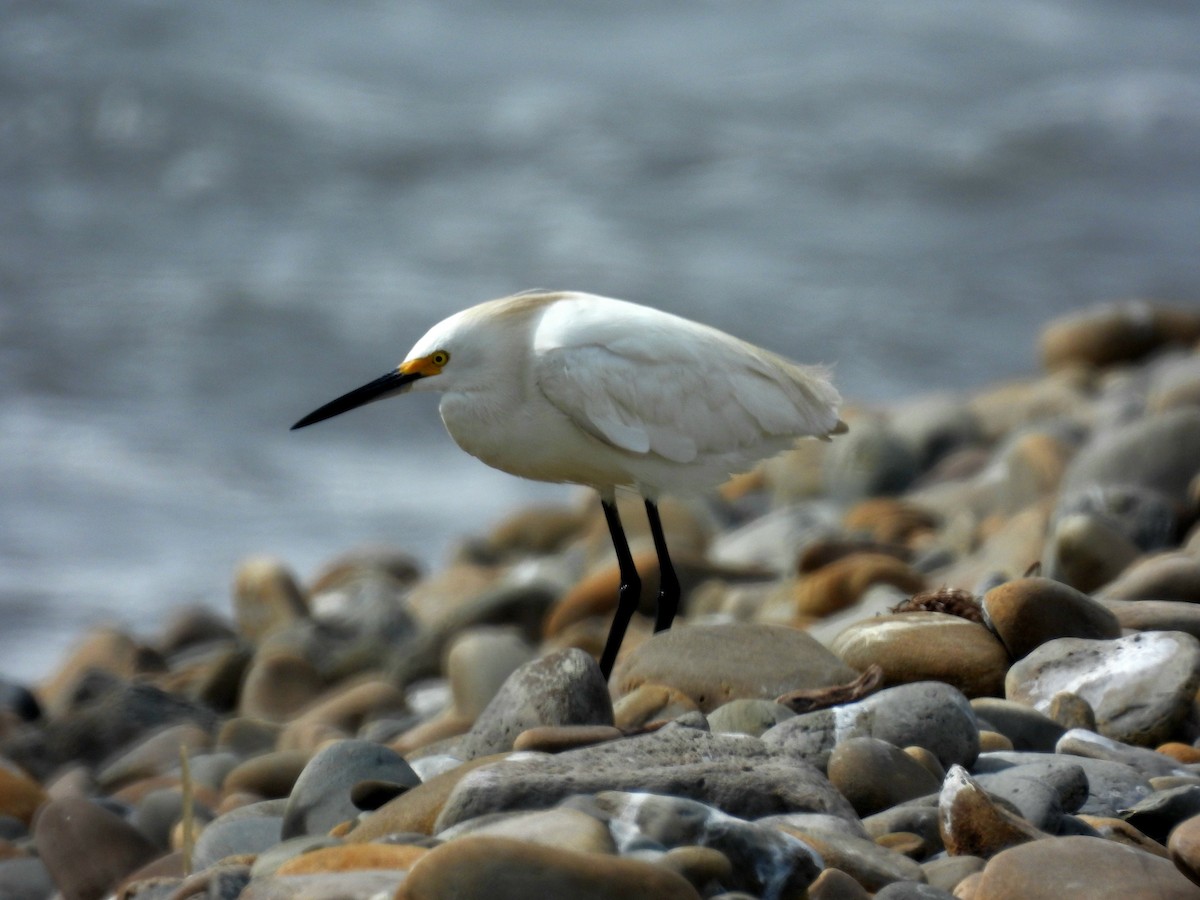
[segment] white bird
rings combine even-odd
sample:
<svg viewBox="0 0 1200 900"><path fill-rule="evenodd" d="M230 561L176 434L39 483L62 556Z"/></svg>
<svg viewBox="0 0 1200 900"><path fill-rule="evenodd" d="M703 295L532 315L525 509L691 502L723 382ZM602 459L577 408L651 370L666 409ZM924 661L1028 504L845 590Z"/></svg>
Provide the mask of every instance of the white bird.
<svg viewBox="0 0 1200 900"><path fill-rule="evenodd" d="M575 292L528 292L484 303L454 314L427 331L395 370L318 408L291 427L298 429L368 403L411 390L441 391L440 414L448 433L462 449L496 469L533 480L586 485L598 490L620 568L618 606L600 663L607 679L642 590L615 504L616 488L632 488L643 497L661 569L655 631L669 628L678 606L681 589L668 552L656 503L664 492L694 491L713 486L792 446L799 436L828 437L847 430L838 417L839 396L824 368L798 365L713 328L634 303Z"/></svg>

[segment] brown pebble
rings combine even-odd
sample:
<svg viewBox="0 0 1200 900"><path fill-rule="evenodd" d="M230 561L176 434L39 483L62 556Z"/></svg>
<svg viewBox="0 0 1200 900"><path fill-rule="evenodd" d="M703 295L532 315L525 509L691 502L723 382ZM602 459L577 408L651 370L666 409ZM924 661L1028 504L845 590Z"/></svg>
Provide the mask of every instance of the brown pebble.
<svg viewBox="0 0 1200 900"><path fill-rule="evenodd" d="M1094 710L1086 700L1077 694L1066 692L1061 692L1053 697L1047 712L1047 716L1067 730L1078 728L1096 732L1096 719Z"/></svg>
<svg viewBox="0 0 1200 900"><path fill-rule="evenodd" d="M302 657L289 651L272 649L256 655L247 670L240 697L239 713L244 716L275 723L286 723L301 709L315 700L324 687L324 679L312 664Z"/></svg>
<svg viewBox="0 0 1200 900"><path fill-rule="evenodd" d="M453 900L470 897L486 897L490 900L528 900L532 896L573 898L571 900L699 900L700 895L684 877L664 867L639 860L562 850L505 838L467 836L443 844L428 852L411 870L399 896L412 900Z"/></svg>
<svg viewBox="0 0 1200 900"><path fill-rule="evenodd" d="M1006 900L1011 897L1026 900L1059 900L1063 898L1086 897L1090 900L1125 900L1129 898L1153 898L1157 900L1195 900L1198 888L1175 868L1171 862L1124 845L1090 836L1049 837L1006 850L988 861L972 896L977 900Z"/></svg>
<svg viewBox="0 0 1200 900"><path fill-rule="evenodd" d="M932 512L904 499L889 497L873 497L859 502L850 508L843 517L843 524L849 532L868 534L875 541L886 544L912 545L914 540L930 535L939 525L939 517Z"/></svg>
<svg viewBox="0 0 1200 900"><path fill-rule="evenodd" d="M617 727L600 725L540 726L528 729L520 733L514 741L513 747L515 751L534 751L554 753L622 738L623 732Z"/></svg>
<svg viewBox="0 0 1200 900"><path fill-rule="evenodd" d="M1200 748L1191 745L1178 742L1167 742L1156 748L1157 752L1164 754L1184 764L1200 763Z"/></svg>
<svg viewBox="0 0 1200 900"><path fill-rule="evenodd" d="M222 792L227 795L232 793L249 792L267 798L280 798L287 797L310 757L308 752L295 750L284 750L261 755L242 762L227 774L222 785Z"/></svg>
<svg viewBox="0 0 1200 900"><path fill-rule="evenodd" d="M239 634L256 644L269 634L308 616L307 601L288 568L278 560L266 557L257 557L244 560L236 571L233 592L234 611Z"/></svg>
<svg viewBox="0 0 1200 900"><path fill-rule="evenodd" d="M299 875L329 872L341 872L365 869L409 869L428 851L424 848L409 844L387 844L363 843L315 849L288 860L281 864L275 872L275 876Z"/></svg>
<svg viewBox="0 0 1200 900"><path fill-rule="evenodd" d="M27 825L31 823L34 813L48 798L46 793L39 784L13 765L0 761L0 815L12 816Z"/></svg>
<svg viewBox="0 0 1200 900"><path fill-rule="evenodd" d="M88 800L77 798L51 801L43 807L34 826L34 839L38 853L62 894L73 900L100 900L123 878L158 855L159 851L131 825L112 812Z"/></svg>
<svg viewBox="0 0 1200 900"><path fill-rule="evenodd" d="M662 858L660 864L677 872L685 878L699 891L703 892L713 884L724 884L729 882L733 875L733 867L728 857L723 853L713 848L694 845L685 845L670 849Z"/></svg>
<svg viewBox="0 0 1200 900"><path fill-rule="evenodd" d="M661 684L646 683L639 686L616 701L614 705L614 725L623 732L637 731L649 722L675 718L688 712L698 711L698 707L694 700L680 690Z"/></svg>
<svg viewBox="0 0 1200 900"><path fill-rule="evenodd" d="M1012 741L1004 735L997 732L986 730L979 731L980 753L993 752L1008 752L1014 749Z"/></svg>
<svg viewBox="0 0 1200 900"><path fill-rule="evenodd" d="M928 842L919 835L911 832L891 832L876 839L876 843L885 848L913 859L922 859L931 851Z"/></svg>
<svg viewBox="0 0 1200 900"><path fill-rule="evenodd" d="M850 875L837 868L826 868L809 887L806 897L810 900L869 900L870 894Z"/></svg>
<svg viewBox="0 0 1200 900"><path fill-rule="evenodd" d="M1013 579L988 591L983 598L983 606L994 630L1014 659L1022 658L1047 641L1065 637L1096 639L1113 639L1121 636L1121 628L1114 614L1087 595L1065 584L1043 577Z"/></svg>
<svg viewBox="0 0 1200 900"><path fill-rule="evenodd" d="M1121 363L1136 362L1167 343L1193 344L1200 335L1200 315L1192 311L1164 308L1142 300L1136 300L1115 304L1107 304L1068 314L1052 321L1043 328L1038 343L1043 365L1049 372L1080 365L1101 368Z"/></svg>
<svg viewBox="0 0 1200 900"><path fill-rule="evenodd" d="M1171 859L1179 870L1195 883L1200 885L1200 815L1186 819L1175 826L1169 834L1167 848Z"/></svg>
<svg viewBox="0 0 1200 900"><path fill-rule="evenodd" d="M810 574L797 579L792 588L792 599L797 615L824 616L846 608L857 602L869 587L880 584L888 584L910 593L922 590L925 586L925 577L894 556L876 553L857 553L838 560Z"/></svg>

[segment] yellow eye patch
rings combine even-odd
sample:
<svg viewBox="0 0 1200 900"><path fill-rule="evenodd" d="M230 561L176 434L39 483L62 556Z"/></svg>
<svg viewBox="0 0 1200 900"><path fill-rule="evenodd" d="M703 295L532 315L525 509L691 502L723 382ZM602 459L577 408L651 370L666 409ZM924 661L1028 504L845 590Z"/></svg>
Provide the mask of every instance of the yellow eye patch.
<svg viewBox="0 0 1200 900"><path fill-rule="evenodd" d="M450 355L447 351L439 350L425 357L409 360L401 364L398 369L402 374L411 375L430 376L439 374L441 370L449 361Z"/></svg>

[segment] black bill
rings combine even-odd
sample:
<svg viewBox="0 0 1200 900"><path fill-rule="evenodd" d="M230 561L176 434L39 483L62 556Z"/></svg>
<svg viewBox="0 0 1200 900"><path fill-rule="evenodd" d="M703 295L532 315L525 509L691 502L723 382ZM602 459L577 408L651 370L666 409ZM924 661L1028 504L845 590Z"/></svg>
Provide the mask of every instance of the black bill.
<svg viewBox="0 0 1200 900"><path fill-rule="evenodd" d="M308 414L291 426L291 430L299 429L338 415L363 405L403 392L408 385L422 376L415 372L407 374L394 370L387 374L339 397Z"/></svg>

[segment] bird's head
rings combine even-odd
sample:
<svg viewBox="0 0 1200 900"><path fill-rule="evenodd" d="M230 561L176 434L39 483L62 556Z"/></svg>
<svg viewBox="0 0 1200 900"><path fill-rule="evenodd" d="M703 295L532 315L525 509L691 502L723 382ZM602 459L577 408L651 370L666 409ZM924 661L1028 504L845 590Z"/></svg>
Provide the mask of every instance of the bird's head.
<svg viewBox="0 0 1200 900"><path fill-rule="evenodd" d="M399 394L419 390L446 391L468 389L481 379L486 385L488 365L484 364L490 353L486 337L471 319L459 313L441 322L424 335L396 368L381 377L335 399L302 418L292 426L292 430L311 425L369 403Z"/></svg>

